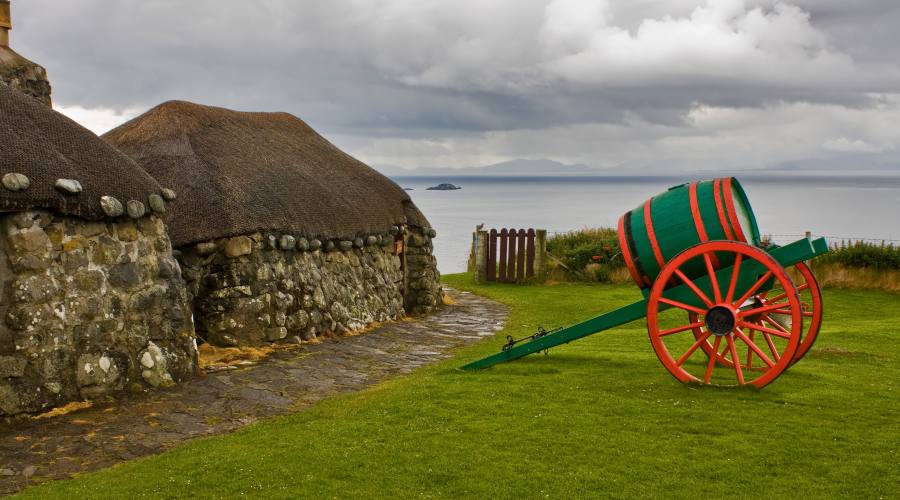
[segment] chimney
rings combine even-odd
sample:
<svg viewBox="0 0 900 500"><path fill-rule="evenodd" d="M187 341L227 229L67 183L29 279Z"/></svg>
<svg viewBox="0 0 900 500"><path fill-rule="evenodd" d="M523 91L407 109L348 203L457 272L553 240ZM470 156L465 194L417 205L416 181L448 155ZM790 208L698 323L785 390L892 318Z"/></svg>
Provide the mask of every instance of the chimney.
<svg viewBox="0 0 900 500"><path fill-rule="evenodd" d="M9 0L0 0L0 47L9 47L9 32L12 28L10 6Z"/></svg>
<svg viewBox="0 0 900 500"><path fill-rule="evenodd" d="M47 106L52 106L51 93L52 89L45 69L39 65L25 58L9 48L9 32L12 27L10 8L10 0L0 0L0 82L4 83L9 87L29 95Z"/></svg>

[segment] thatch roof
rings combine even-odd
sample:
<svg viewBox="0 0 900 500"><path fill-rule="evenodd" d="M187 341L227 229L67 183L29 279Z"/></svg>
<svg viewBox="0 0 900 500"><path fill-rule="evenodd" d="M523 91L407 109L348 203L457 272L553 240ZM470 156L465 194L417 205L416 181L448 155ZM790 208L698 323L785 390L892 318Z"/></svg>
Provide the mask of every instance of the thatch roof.
<svg viewBox="0 0 900 500"><path fill-rule="evenodd" d="M240 112L179 101L163 103L102 137L133 158L164 186L175 190L179 197L171 204L167 220L173 242L176 246L260 231L289 232L311 238L345 238L383 232L406 219L410 225L426 225L427 221L413 204L406 192L389 179L334 146L297 117L286 113Z"/></svg>
<svg viewBox="0 0 900 500"><path fill-rule="evenodd" d="M75 122L24 94L0 83L0 177L15 173L22 174L31 182L25 190L13 191L0 185L0 211L16 211L33 208L42 208L91 220L107 218L101 207L100 200L101 196L114 196L124 205L130 200L136 200L149 207L148 196L160 193L160 185L133 161ZM82 192L75 194L64 193L54 187L58 179L74 179L82 185Z"/></svg>

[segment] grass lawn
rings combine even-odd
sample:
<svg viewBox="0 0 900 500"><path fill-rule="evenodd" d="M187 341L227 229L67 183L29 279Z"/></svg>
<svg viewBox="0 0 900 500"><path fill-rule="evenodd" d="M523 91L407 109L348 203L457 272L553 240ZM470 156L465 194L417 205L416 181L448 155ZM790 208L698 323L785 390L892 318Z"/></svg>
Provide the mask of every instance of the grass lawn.
<svg viewBox="0 0 900 500"><path fill-rule="evenodd" d="M868 291L825 290L825 321L819 341L808 357L762 391L688 387L677 382L659 363L648 342L643 320L535 356L471 374L455 367L496 351L507 333L519 338L539 326L562 326L640 299L632 286L568 284L550 286L474 285L468 275L445 276L446 283L508 303L512 310L506 330L450 360L356 394L332 398L298 414L269 420L231 435L193 441L163 455L135 461L70 481L53 482L27 489L22 497L45 498L130 497L230 497L239 496L339 498L408 497L442 498L709 497L893 498L900 494L900 296Z"/></svg>

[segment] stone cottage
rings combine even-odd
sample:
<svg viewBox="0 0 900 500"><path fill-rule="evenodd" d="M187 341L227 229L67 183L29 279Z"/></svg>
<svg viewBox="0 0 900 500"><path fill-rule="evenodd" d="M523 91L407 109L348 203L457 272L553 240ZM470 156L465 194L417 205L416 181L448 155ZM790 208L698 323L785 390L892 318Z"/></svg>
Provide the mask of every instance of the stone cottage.
<svg viewBox="0 0 900 500"><path fill-rule="evenodd" d="M186 290L161 215L166 209L161 186L130 159L87 130L33 98L0 83L0 295L0 415L34 412L82 398L94 398L119 391L169 384L194 374L197 352Z"/></svg>
<svg viewBox="0 0 900 500"><path fill-rule="evenodd" d="M51 106L51 87L47 77L47 72L43 67L25 58L10 48L9 43L10 37L9 33L12 28L10 2L6 0L0 0L0 81L15 89L36 99L47 106Z"/></svg>
<svg viewBox="0 0 900 500"><path fill-rule="evenodd" d="M163 185L179 192L166 215L172 241L178 250L189 292L193 295L194 314L198 335L217 346L253 345L297 337L307 340L362 328L366 325L432 309L441 302L439 277L432 251L434 231L403 189L374 170L338 149L298 118L289 114L240 112L185 102L166 102L103 136L107 141L133 158Z"/></svg>

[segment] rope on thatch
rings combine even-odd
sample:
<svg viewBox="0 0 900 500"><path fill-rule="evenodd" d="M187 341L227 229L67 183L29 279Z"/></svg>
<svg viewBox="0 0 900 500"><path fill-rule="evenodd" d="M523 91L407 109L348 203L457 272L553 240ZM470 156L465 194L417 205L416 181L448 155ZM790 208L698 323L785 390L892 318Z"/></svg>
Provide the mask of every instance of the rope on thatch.
<svg viewBox="0 0 900 500"><path fill-rule="evenodd" d="M15 211L37 208L45 209L90 220L109 218L100 199L105 197L114 198L124 204L131 202L148 203L151 195L160 193L162 189L154 179L129 158L80 125L23 94L4 85L0 86L0 211Z"/></svg>

